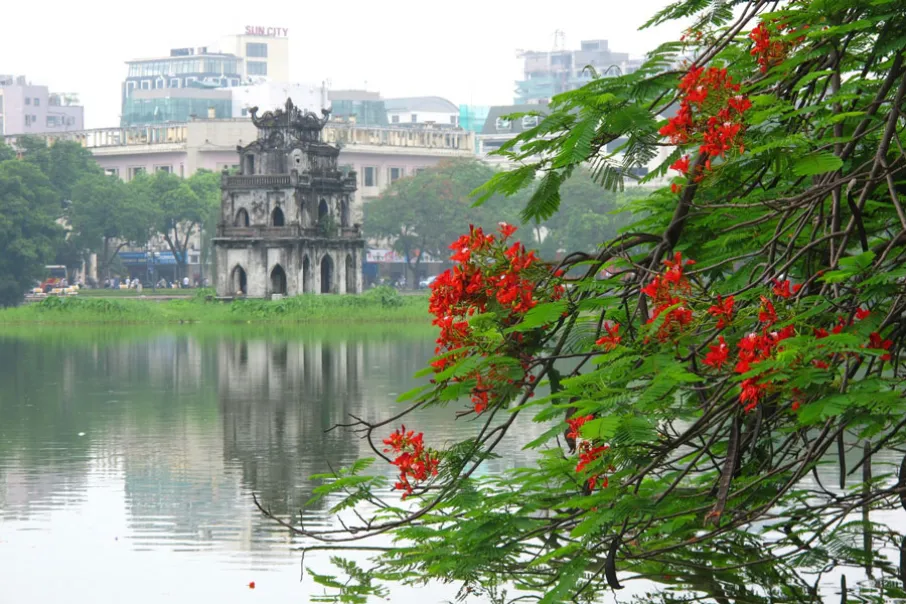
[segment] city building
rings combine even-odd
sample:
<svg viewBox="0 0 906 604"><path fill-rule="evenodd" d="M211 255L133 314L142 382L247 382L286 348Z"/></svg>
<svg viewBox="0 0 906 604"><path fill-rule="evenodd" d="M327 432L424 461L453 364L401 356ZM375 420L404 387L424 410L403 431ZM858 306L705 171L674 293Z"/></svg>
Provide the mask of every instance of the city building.
<svg viewBox="0 0 906 604"><path fill-rule="evenodd" d="M477 152L478 157L487 163L504 168L512 167L505 157L490 155L499 149L502 145L523 132L537 125L547 111L547 103L518 105L494 106L487 108L486 116L478 134L476 138ZM513 114L533 112L541 115L528 115L514 120L507 117Z"/></svg>
<svg viewBox="0 0 906 604"><path fill-rule="evenodd" d="M642 60L630 59L628 53L610 51L607 40L586 40L581 42L579 50L556 49L549 51L520 51L519 56L524 60L523 79L516 82L516 92L515 105L528 104L548 103L555 95L579 88L593 79L595 74L586 67L591 66L599 77L611 77L617 75L631 73L641 66Z"/></svg>
<svg viewBox="0 0 906 604"><path fill-rule="evenodd" d="M507 157L492 154L504 144L525 131L537 126L547 112L547 103L490 107L483 127L477 138L478 157L488 164L504 169L511 169L518 166ZM627 176L627 184L631 184L629 179L638 179L646 176L669 157L674 148L662 145L654 157L644 166L635 166ZM628 141L623 138L618 138L604 146L601 152L605 154L614 154L611 159L616 165L624 159L620 148ZM667 182L666 177L660 177L647 182L644 186L660 187ZM672 106L660 119L671 116L675 110ZM515 114L523 114L533 112L538 115L525 115L515 118L509 117Z"/></svg>
<svg viewBox="0 0 906 604"><path fill-rule="evenodd" d="M458 106L441 97L430 96L428 97L416 97L389 99L384 99L384 105L386 109L389 123L393 126L407 126L423 124L444 127L457 127L460 113Z"/></svg>
<svg viewBox="0 0 906 604"><path fill-rule="evenodd" d="M332 120L337 122L354 123L361 126L385 126L389 123L385 103L378 92L359 90L332 90L327 93L330 104Z"/></svg>
<svg viewBox="0 0 906 604"><path fill-rule="evenodd" d="M290 74L288 29L282 27L246 26L243 34L226 36L218 43L217 48L220 52L231 54L240 58L243 81L257 81L287 82L291 81Z"/></svg>
<svg viewBox="0 0 906 604"><path fill-rule="evenodd" d="M193 116L223 118L232 116L232 97L228 88L238 86L243 82L241 58L230 54L211 52L205 47L172 49L169 57L131 60L127 62L128 67L127 76L122 85L122 101L121 126L185 122Z"/></svg>
<svg viewBox="0 0 906 604"><path fill-rule="evenodd" d="M356 188L356 173L340 170L338 163L339 147L322 141L322 131L330 112L323 110L323 118L296 108L288 98L284 109L264 113L260 118L254 108L249 115L258 132L256 139L237 149L240 159L240 174L222 174L221 219L214 242L217 269L216 288L220 297L248 296L257 298L308 293L360 293L362 289L362 270L365 244L360 225L352 223L351 206Z"/></svg>
<svg viewBox="0 0 906 604"><path fill-rule="evenodd" d="M84 129L84 108L79 103L78 96L71 93L51 93L47 86L32 84L23 76L0 75L0 134L5 135L37 134L76 131Z"/></svg>

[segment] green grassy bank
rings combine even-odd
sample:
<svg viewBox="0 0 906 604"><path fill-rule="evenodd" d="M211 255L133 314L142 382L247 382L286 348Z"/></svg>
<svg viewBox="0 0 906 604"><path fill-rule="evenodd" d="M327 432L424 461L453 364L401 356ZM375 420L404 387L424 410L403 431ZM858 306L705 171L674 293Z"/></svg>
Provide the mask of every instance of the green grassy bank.
<svg viewBox="0 0 906 604"><path fill-rule="evenodd" d="M134 297L149 296L195 297L201 291L210 292L213 290L187 289L160 289L144 288L140 295L136 289L95 289L83 288L79 293L79 297L106 298Z"/></svg>
<svg viewBox="0 0 906 604"><path fill-rule="evenodd" d="M110 299L86 297L51 298L14 308L0 310L0 326L29 325L151 324L180 324L305 323L418 323L427 324L429 320L427 296L403 296L391 288L376 288L360 295L332 295L326 296L308 295L274 301L264 300L239 300L229 303L206 300L203 294L184 299L161 301L134 299Z"/></svg>

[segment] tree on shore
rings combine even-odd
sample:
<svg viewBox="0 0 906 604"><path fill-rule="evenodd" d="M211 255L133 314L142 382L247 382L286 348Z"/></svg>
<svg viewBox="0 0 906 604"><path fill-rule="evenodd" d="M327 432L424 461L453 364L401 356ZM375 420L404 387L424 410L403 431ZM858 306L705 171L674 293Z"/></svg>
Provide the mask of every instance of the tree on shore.
<svg viewBox="0 0 906 604"><path fill-rule="evenodd" d="M430 382L400 398L409 405L384 418L351 417L349 438L365 437L373 456L325 476L317 495L331 498L344 523L326 530L278 519L294 533L321 542L307 550L364 550L368 561L333 558L343 576L312 575L347 603L387 593L387 584L439 581L494 601L574 602L595 600L632 582L649 592L640 601L781 602L851 601L890 602L904 597L904 576L893 555L906 558L903 524L888 521L906 501L906 469L878 463L878 452L906 447L906 406L900 353L906 332L906 216L903 183L906 178L906 16L900 2L856 0L728 3L681 0L660 11L649 23L693 22L681 40L660 45L636 73L597 80L554 99L551 113L506 151L523 166L490 179L484 193L514 193L541 179L522 211L526 219L546 220L560 209L560 185L582 165L590 164L598 182L611 189L663 144L676 149L651 177L671 172L672 184L630 204L640 218L593 253L579 250L552 267L511 241L512 229L468 232L453 244L457 267L434 285L430 307L440 334ZM529 445L538 456L496 476L479 472L526 417L549 428ZM430 406L475 419L471 438L437 449L448 435L419 433L419 412ZM621 137L628 141L622 160L606 155L606 144ZM679 110L667 121L657 119L673 103ZM373 542L375 536L393 538L389 548ZM606 264L612 277L595 278Z"/></svg>
<svg viewBox="0 0 906 604"><path fill-rule="evenodd" d="M483 163L473 159L457 159L442 162L411 177L396 181L376 199L365 204L365 227L367 237L388 240L394 250L406 259L411 288L417 287L419 265L426 254L438 258L446 258L448 243L471 224L488 224L492 219L491 212L481 207L472 207L475 200L471 193L494 175L493 169Z"/></svg>
<svg viewBox="0 0 906 604"><path fill-rule="evenodd" d="M55 250L63 238L63 229L56 221L59 211L59 205L52 185L47 177L34 165L14 159L0 160L0 306L14 306L22 302L24 294L44 276L45 265L53 259ZM0 158L10 156L0 144Z"/></svg>
<svg viewBox="0 0 906 604"><path fill-rule="evenodd" d="M127 245L144 246L152 232L155 216L155 212L146 199L140 198L131 187L117 177L96 174L84 177L72 188L72 203L69 210L69 218L74 241L79 248L98 254L98 273L109 278L111 267L121 249Z"/></svg>
<svg viewBox="0 0 906 604"><path fill-rule="evenodd" d="M192 235L198 232L202 226L211 216L210 205L219 203L219 196L213 196L210 191L210 173L199 172L186 180L168 172L159 171L151 175L140 175L128 184L141 205L152 209L154 220L154 230L160 233L175 258L177 265L176 275L178 280L187 274L188 252Z"/></svg>

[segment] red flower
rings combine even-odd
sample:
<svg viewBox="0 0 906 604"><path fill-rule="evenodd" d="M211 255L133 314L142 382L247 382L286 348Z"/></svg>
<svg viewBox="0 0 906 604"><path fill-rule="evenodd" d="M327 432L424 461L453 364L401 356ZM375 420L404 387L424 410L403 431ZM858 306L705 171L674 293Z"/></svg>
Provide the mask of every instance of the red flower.
<svg viewBox="0 0 906 604"><path fill-rule="evenodd" d="M414 431L406 431L404 425L382 442L391 448L383 450L387 452L392 452L400 454L390 463L399 469L399 480L394 484L394 489L406 491L403 495L404 500L415 489L409 479L416 482L427 480L429 474L434 476L438 474L439 458L423 445L423 433L414 434Z"/></svg>
<svg viewBox="0 0 906 604"><path fill-rule="evenodd" d="M570 432L567 433L567 438L574 439L578 439L580 436L580 427L589 421L593 419L593 415L588 415L575 418L571 418L566 420L570 428Z"/></svg>
<svg viewBox="0 0 906 604"><path fill-rule="evenodd" d="M581 472L590 464L599 458L603 452L609 449L609 445L602 445L597 447L586 446L580 452L579 461L576 467L576 471L577 473Z"/></svg>
<svg viewBox="0 0 906 604"><path fill-rule="evenodd" d="M514 233L517 231L517 227L516 227L505 222L498 222L498 229L503 239L507 239Z"/></svg>
<svg viewBox="0 0 906 604"><path fill-rule="evenodd" d="M866 309L860 308L856 310L855 315L855 319L858 320L862 320L866 318L870 315L870 310Z"/></svg>
<svg viewBox="0 0 906 604"><path fill-rule="evenodd" d="M777 316L772 302L762 295L761 299L762 303L762 309L759 314L759 321L766 324L766 328L777 322Z"/></svg>
<svg viewBox="0 0 906 604"><path fill-rule="evenodd" d="M251 589L255 589L256 584L254 583L256 582L252 581L248 583L248 588Z"/></svg>
<svg viewBox="0 0 906 604"><path fill-rule="evenodd" d="M620 326L617 322L612 325L605 323L604 328L609 335L603 336L596 341L596 345L603 347L605 351L612 351L621 341L621 337L618 335Z"/></svg>
<svg viewBox="0 0 906 604"><path fill-rule="evenodd" d="M732 315L734 306L734 296L729 296L724 300L719 294L717 297L717 304L711 306L708 310L709 314L718 318L717 328L722 329L728 325L732 319Z"/></svg>
<svg viewBox="0 0 906 604"><path fill-rule="evenodd" d="M674 162L669 168L679 172L684 175L688 174L689 168L689 156L685 155Z"/></svg>
<svg viewBox="0 0 906 604"><path fill-rule="evenodd" d="M729 348L725 341L723 336L721 335L716 345L711 345L709 351L703 360L703 364L711 366L719 370L726 361L729 353Z"/></svg>
<svg viewBox="0 0 906 604"><path fill-rule="evenodd" d="M814 334L817 340L818 339L822 339L828 337L829 333L826 329L822 328L815 328L814 330Z"/></svg>
<svg viewBox="0 0 906 604"><path fill-rule="evenodd" d="M890 349L892 345L892 341L889 339L882 339L878 332L872 332L869 337L869 341L868 348L879 350L884 350L886 351ZM889 361L892 355L888 352L880 356L881 361Z"/></svg>
<svg viewBox="0 0 906 604"><path fill-rule="evenodd" d="M801 284L792 285L792 292L790 286L790 280L785 280L780 282L774 278L773 282L774 284L773 293L778 296L784 298L788 298L792 295L796 294L802 288Z"/></svg>

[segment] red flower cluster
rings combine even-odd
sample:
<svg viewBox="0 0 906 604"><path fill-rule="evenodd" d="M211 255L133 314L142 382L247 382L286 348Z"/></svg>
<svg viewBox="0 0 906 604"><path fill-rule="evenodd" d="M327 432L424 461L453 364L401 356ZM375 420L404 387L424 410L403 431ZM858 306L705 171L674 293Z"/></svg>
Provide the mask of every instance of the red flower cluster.
<svg viewBox="0 0 906 604"><path fill-rule="evenodd" d="M717 329L723 329L728 325L732 319L733 310L735 301L733 295L729 296L724 300L721 295L717 295L717 304L711 306L708 310L708 313L713 316L718 318Z"/></svg>
<svg viewBox="0 0 906 604"><path fill-rule="evenodd" d="M666 136L674 145L685 145L701 134L704 142L700 151L712 156L722 156L724 152L736 146L734 142L741 129L740 121L743 115L753 104L748 98L739 93L740 88L727 73L727 69L692 67L679 83L681 97L679 110L660 131L661 136ZM672 168L686 174L689 169L689 159L685 158L673 164Z"/></svg>
<svg viewBox="0 0 906 604"><path fill-rule="evenodd" d="M780 35L786 28L785 24L773 22L776 31L773 35L765 22L761 22L748 36L755 43L750 54L756 58L762 73L766 73L769 68L780 63L784 60L792 46L804 40L804 35L792 42L778 39L774 35ZM794 33L796 29L789 29L789 33ZM807 29L809 25L805 25L802 29Z"/></svg>
<svg viewBox="0 0 906 604"><path fill-rule="evenodd" d="M776 350L779 342L795 335L795 328L791 325L779 331L766 332L762 334L750 333L738 343L738 361L734 369L736 373L743 374L748 373L755 364L771 357ZM741 385L740 403L743 404L746 412L753 410L761 400L768 389L768 383L763 381L764 373L744 380Z"/></svg>
<svg viewBox="0 0 906 604"><path fill-rule="evenodd" d="M580 436L579 430L584 424L593 419L593 415L587 415L576 418L570 418L566 420L570 430L567 434L567 438L574 439L578 439Z"/></svg>
<svg viewBox="0 0 906 604"><path fill-rule="evenodd" d="M579 446L579 460L576 467L576 473L580 473L584 471L587 466L600 458L604 451L609 449L608 445L593 446L590 441L583 441ZM588 484L590 491L595 489L601 476L598 474L588 477ZM602 488L606 488L609 484L606 475L601 482Z"/></svg>
<svg viewBox="0 0 906 604"><path fill-rule="evenodd" d="M621 337L619 333L620 326L617 322L612 325L605 322L603 326L608 335L603 336L596 341L596 345L603 347L605 351L612 351L621 341Z"/></svg>
<svg viewBox="0 0 906 604"><path fill-rule="evenodd" d="M504 222L499 224L499 235L485 232L479 227L470 227L469 233L462 236L450 246L456 266L440 275L433 283L429 309L434 316L433 324L440 328L435 354L453 352L433 362L433 366L438 372L453 364L467 352L466 348L477 344L469 324L469 316L493 311L504 328L518 323L522 316L541 301L559 299L564 293L564 287L554 280L548 288L538 288L538 283L551 276L550 269L542 264L533 251L527 251L521 243L507 243L517 228ZM477 380L472 390L472 401L476 412L481 413L490 404L495 388L502 383L512 383L503 373L493 369L483 375L478 371L466 377ZM507 337L511 340L519 342L522 334L517 333Z"/></svg>
<svg viewBox="0 0 906 604"><path fill-rule="evenodd" d="M663 342L692 321L692 311L685 306L685 296L690 292L691 288L687 279L684 275L684 267L694 264L693 260L682 261L681 252L676 252L673 259L663 261L668 269L649 283L641 291L653 300L655 307L652 315L647 323L652 323L663 313L669 309L657 333L659 340Z"/></svg>
<svg viewBox="0 0 906 604"><path fill-rule="evenodd" d="M439 460L435 453L423 446L423 433L415 434L413 430L406 431L404 424L400 429L394 432L382 442L388 447L383 452L397 454L397 456L391 463L399 469L399 481L395 483L394 489L404 490L403 500L414 491L413 482L417 483L428 479L429 475L436 476L438 472Z"/></svg>
<svg viewBox="0 0 906 604"><path fill-rule="evenodd" d="M776 295L782 298L788 298L798 293L802 286L801 284L796 284L791 287L789 279L781 282L774 278L772 282L774 285L772 292Z"/></svg>
<svg viewBox="0 0 906 604"><path fill-rule="evenodd" d="M729 348L725 341L723 336L721 335L718 340L718 344L714 345L711 345L709 351L703 360L703 364L711 366L719 370L726 361L729 353Z"/></svg>
<svg viewBox="0 0 906 604"><path fill-rule="evenodd" d="M733 82L725 69L697 67L692 67L680 82L681 97L679 111L658 132L673 144L684 145L697 140L700 144L700 152L708 156L704 168L710 169L710 157L723 157L729 150L737 148L742 152L744 147L740 139L743 130L742 115L752 107L748 97L740 94L740 85ZM688 155L675 161L670 167L684 175L689 175L690 161ZM697 180L703 175L699 173L694 175ZM677 191L678 187L674 185L673 190Z"/></svg>

